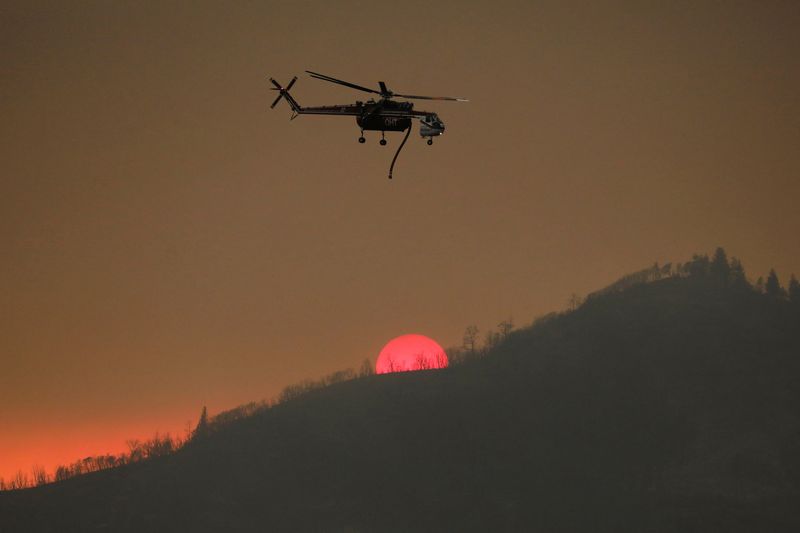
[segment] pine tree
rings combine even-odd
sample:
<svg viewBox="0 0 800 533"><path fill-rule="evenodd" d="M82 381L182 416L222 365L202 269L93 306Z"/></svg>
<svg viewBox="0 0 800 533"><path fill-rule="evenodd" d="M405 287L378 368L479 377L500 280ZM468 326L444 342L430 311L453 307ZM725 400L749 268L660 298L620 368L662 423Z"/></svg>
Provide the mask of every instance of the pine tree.
<svg viewBox="0 0 800 533"><path fill-rule="evenodd" d="M757 293L763 294L765 291L765 284L763 276L760 276L757 280L755 284L755 289Z"/></svg>
<svg viewBox="0 0 800 533"><path fill-rule="evenodd" d="M193 439L198 439L203 438L207 436L209 432L209 424L207 410L206 406L203 406L199 420L195 429L192 436Z"/></svg>
<svg viewBox="0 0 800 533"><path fill-rule="evenodd" d="M789 282L788 289L788 296L790 301L795 305L800 305L800 284L794 274L792 274Z"/></svg>
<svg viewBox="0 0 800 533"><path fill-rule="evenodd" d="M732 257L730 262L729 277L729 284L732 286L738 286L747 285L747 281L744 269L742 264L740 260L735 257Z"/></svg>
<svg viewBox="0 0 800 533"><path fill-rule="evenodd" d="M777 275L774 269L771 269L766 282L765 287L765 291L766 295L770 297L775 299L779 299L785 296L785 294L781 286Z"/></svg>
<svg viewBox="0 0 800 533"><path fill-rule="evenodd" d="M731 269L725 252L722 247L718 247L715 252L710 265L710 273L712 277L722 282L723 286L728 284Z"/></svg>
<svg viewBox="0 0 800 533"><path fill-rule="evenodd" d="M709 274L710 264L709 257L705 254L702 255L694 254L692 260L684 265L689 277L698 278L704 278Z"/></svg>

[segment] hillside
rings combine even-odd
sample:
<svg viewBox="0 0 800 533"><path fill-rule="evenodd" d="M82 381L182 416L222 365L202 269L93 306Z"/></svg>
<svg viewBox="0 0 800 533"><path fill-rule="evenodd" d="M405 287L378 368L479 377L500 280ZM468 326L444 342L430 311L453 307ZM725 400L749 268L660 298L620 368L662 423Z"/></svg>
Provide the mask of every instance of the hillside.
<svg viewBox="0 0 800 533"><path fill-rule="evenodd" d="M79 477L33 489L0 493L0 532L35 531L547 531L800 531L800 402L800 313L796 304L765 296L744 285L728 286L704 278L670 277L597 294L572 312L549 317L508 336L486 355L443 370L374 376L349 381L312 392L230 424L170 456Z"/></svg>

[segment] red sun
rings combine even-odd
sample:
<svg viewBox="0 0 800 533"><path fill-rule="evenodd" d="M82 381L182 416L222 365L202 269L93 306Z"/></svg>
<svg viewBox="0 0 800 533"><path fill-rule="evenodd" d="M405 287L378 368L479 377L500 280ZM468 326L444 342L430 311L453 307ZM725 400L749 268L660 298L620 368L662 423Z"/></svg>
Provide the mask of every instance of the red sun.
<svg viewBox="0 0 800 533"><path fill-rule="evenodd" d="M446 353L437 342L425 336L416 334L408 334L394 338L383 347L376 362L376 373L380 374L407 371L444 368L448 366L448 359Z"/></svg>

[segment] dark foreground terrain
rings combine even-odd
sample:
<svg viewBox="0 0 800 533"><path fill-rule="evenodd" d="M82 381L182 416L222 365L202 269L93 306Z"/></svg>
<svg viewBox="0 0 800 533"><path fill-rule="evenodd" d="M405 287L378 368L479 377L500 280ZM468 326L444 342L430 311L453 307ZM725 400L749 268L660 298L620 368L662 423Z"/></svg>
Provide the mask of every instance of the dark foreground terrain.
<svg viewBox="0 0 800 533"><path fill-rule="evenodd" d="M83 476L38 488L0 493L0 532L290 531L634 531L638 532L715 531L800 531L800 316L797 306L741 286L733 288L703 279L669 278L593 297L576 311L552 317L510 335L490 353L445 370L366 377L318 390L237 422L192 443L174 455Z"/></svg>

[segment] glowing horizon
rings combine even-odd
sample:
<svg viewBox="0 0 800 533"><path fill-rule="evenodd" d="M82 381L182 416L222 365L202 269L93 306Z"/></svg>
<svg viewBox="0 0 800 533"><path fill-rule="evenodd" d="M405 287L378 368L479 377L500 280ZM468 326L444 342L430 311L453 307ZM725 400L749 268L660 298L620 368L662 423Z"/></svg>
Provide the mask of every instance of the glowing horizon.
<svg viewBox="0 0 800 533"><path fill-rule="evenodd" d="M158 417L162 423L138 422L104 422L89 424L76 424L66 428L48 428L37 426L19 429L14 440L4 437L9 442L2 443L4 453L0 457L0 477L7 482L20 471L31 477L32 470L36 467L43 467L50 477L58 466L66 466L88 457L104 455L118 455L129 452L127 442L131 440L147 440L158 434L163 436L168 434L172 437L184 438L194 422L188 420L182 424L164 418ZM198 414L194 411L192 421Z"/></svg>

